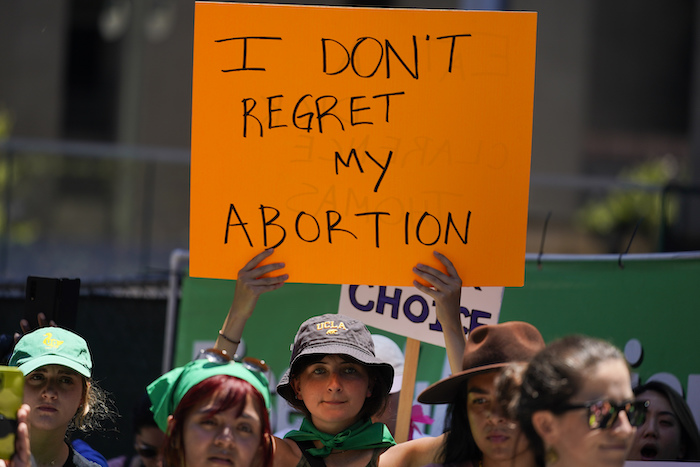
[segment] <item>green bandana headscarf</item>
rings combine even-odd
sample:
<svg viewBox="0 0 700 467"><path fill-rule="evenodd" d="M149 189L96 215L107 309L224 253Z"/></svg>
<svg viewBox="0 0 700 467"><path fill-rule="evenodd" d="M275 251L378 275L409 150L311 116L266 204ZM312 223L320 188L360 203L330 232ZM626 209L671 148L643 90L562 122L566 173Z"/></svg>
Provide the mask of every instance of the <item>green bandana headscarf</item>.
<svg viewBox="0 0 700 467"><path fill-rule="evenodd" d="M314 457L327 457L333 449L340 450L352 450L373 449L381 447L389 447L396 444L388 428L383 423L372 423L370 419L361 420L340 433L333 435L321 432L309 421L305 417L299 430L287 433L284 437L297 441L312 441L319 440L323 444L323 448L311 448L306 451Z"/></svg>
<svg viewBox="0 0 700 467"><path fill-rule="evenodd" d="M152 404L151 410L155 420L161 430L167 432L167 417L172 414L183 397L193 386L210 377L222 374L236 377L249 383L263 396L268 412L270 407L270 396L267 379L263 373L250 370L240 363L232 361L225 363L213 362L204 359L193 361L181 367L171 370L154 381L146 388Z"/></svg>

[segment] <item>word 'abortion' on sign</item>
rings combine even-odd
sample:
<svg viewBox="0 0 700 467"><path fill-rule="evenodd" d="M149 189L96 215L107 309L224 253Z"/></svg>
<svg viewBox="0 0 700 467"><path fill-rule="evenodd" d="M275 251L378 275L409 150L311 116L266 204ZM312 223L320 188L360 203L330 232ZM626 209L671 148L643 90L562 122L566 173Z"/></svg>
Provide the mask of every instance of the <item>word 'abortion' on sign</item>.
<svg viewBox="0 0 700 467"><path fill-rule="evenodd" d="M280 219L280 210L271 206L259 205L260 215L258 227L262 230L263 245L254 245L247 227L249 222L244 221L233 203L229 207L228 220L225 228L224 243L227 244L234 233L234 229L240 228L239 233L244 235L249 246L262 246L266 248L276 248L284 242L287 236L287 230L292 230L301 241L313 243L320 240L332 244L335 235L345 235L358 240L355 228L348 230L346 221L341 228L342 215L338 211L330 210L325 211L325 223L322 228L317 217L302 210L291 223L289 219ZM416 222L412 221L410 212L405 212L403 220L403 242L406 246L413 240L428 246L437 244L441 240L448 245L451 230L455 232L455 236L464 244L468 244L468 234L471 212L467 212L463 233L457 226L450 211L442 222L434 215L424 212ZM380 218L391 217L391 212L354 212L355 217L374 216L373 232L363 232L368 235L373 235L376 248L380 248Z"/></svg>

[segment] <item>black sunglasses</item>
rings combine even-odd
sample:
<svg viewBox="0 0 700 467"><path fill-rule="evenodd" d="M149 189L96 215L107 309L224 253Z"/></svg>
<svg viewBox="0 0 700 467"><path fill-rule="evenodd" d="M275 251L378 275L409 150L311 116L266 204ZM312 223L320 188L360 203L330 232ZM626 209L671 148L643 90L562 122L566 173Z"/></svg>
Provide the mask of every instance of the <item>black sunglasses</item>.
<svg viewBox="0 0 700 467"><path fill-rule="evenodd" d="M161 454L156 447L145 444L135 445L135 450L138 455L144 458L153 458Z"/></svg>
<svg viewBox="0 0 700 467"><path fill-rule="evenodd" d="M561 407L554 411L556 413L562 413L571 410L584 409L588 409L588 425L591 430L600 428L603 429L611 428L617 419L620 412L625 412L631 426L636 427L641 426L646 419L647 409L649 405L649 401L634 401L630 400L617 404L610 400L605 399L579 404L569 404Z"/></svg>

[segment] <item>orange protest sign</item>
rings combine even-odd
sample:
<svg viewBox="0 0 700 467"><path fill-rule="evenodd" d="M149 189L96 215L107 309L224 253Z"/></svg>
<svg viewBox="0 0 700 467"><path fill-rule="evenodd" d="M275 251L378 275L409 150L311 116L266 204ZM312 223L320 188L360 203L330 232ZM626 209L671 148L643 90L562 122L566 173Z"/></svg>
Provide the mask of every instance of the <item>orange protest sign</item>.
<svg viewBox="0 0 700 467"><path fill-rule="evenodd" d="M271 260L284 262L291 282L412 286L412 267L419 262L439 267L431 252L438 250L454 262L466 286L515 286L523 284L531 143L537 14L518 12L472 12L451 10L383 9L201 2L196 4L193 63L190 235L190 274L197 277L232 278L247 261L265 248L277 247Z"/></svg>

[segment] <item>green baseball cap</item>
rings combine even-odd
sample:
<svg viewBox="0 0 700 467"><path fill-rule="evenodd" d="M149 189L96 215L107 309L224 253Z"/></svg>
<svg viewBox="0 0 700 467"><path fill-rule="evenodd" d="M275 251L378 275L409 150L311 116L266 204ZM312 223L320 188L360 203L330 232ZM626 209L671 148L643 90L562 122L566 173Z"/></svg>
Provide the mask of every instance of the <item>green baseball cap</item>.
<svg viewBox="0 0 700 467"><path fill-rule="evenodd" d="M219 362L213 362L206 359L199 359L191 362L181 367L176 368L159 377L146 388L152 404L151 408L156 422L161 430L167 432L167 417L172 414L181 400L192 387L210 377L218 375L229 375L243 380L251 384L264 398L266 409L270 411L270 394L267 379L263 372L249 369L246 365L235 361Z"/></svg>
<svg viewBox="0 0 700 467"><path fill-rule="evenodd" d="M25 376L42 366L55 364L70 368L87 378L91 377L92 367L92 361L90 351L86 341L80 336L66 329L55 327L42 327L22 336L16 345L9 361L9 366L14 366L19 368Z"/></svg>

